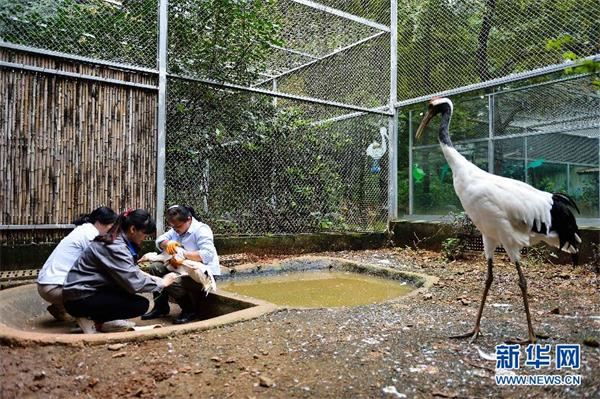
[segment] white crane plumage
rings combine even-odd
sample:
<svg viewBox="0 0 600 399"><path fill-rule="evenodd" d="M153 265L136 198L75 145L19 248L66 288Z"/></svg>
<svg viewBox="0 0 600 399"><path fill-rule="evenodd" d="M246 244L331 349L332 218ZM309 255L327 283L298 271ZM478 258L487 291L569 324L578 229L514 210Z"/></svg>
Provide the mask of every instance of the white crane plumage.
<svg viewBox="0 0 600 399"><path fill-rule="evenodd" d="M527 296L527 284L520 265L520 252L522 248L543 241L568 253L577 255L581 241L577 224L570 207L578 209L573 200L565 194L543 192L523 182L491 174L479 168L470 162L455 149L450 139L448 130L453 108L451 100L447 98L435 98L430 101L428 110L416 133L416 138L420 137L431 119L438 114L442 114L438 137L443 154L452 170L454 189L465 211L482 234L485 255L488 262L486 282L474 329L470 332L452 338L464 338L471 337L472 342L480 333L480 322L487 295L493 279L493 255L497 245L502 245L511 260L516 265L528 326L528 342L535 342L536 338L532 325Z"/></svg>

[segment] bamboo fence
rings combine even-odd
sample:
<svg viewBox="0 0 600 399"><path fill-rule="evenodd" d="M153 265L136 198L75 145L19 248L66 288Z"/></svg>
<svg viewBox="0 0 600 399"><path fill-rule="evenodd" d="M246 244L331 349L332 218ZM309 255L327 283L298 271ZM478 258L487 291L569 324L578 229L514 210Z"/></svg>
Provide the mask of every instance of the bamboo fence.
<svg viewBox="0 0 600 399"><path fill-rule="evenodd" d="M69 224L80 214L89 212L99 206L106 205L118 212L128 207L143 208L154 214L156 198L156 177L157 91L18 69L0 68L0 225ZM157 79L154 75L8 50L0 49L0 61L9 62L157 86ZM43 241L43 234L37 233L0 230L0 243L28 237ZM48 236L58 233L48 231Z"/></svg>

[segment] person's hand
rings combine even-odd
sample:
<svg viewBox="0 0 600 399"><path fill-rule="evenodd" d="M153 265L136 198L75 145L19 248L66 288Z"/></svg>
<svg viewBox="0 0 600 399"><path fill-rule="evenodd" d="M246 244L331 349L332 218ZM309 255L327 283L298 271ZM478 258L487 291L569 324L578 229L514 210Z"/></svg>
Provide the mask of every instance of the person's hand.
<svg viewBox="0 0 600 399"><path fill-rule="evenodd" d="M183 260L179 260L174 256L169 260L169 264L173 267L176 268L182 265L183 264Z"/></svg>
<svg viewBox="0 0 600 399"><path fill-rule="evenodd" d="M179 242L172 240L171 240L167 242L165 250L168 254L173 255L175 255L178 247L181 247L181 244Z"/></svg>
<svg viewBox="0 0 600 399"><path fill-rule="evenodd" d="M162 277L164 287L167 287L174 283L177 280L178 276L176 273L171 272Z"/></svg>

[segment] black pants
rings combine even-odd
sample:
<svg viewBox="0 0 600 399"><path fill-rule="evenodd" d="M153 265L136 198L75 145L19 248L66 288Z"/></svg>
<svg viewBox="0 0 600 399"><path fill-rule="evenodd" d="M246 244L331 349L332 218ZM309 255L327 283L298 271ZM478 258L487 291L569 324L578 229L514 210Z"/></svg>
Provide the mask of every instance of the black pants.
<svg viewBox="0 0 600 399"><path fill-rule="evenodd" d="M75 317L86 317L98 322L103 322L120 319L128 319L137 317L145 313L148 309L149 305L149 301L140 295L132 294L122 291L102 291L87 297L72 301L66 301L64 304L68 313Z"/></svg>
<svg viewBox="0 0 600 399"><path fill-rule="evenodd" d="M172 284L164 289L162 295L168 295L173 298L184 312L198 312L203 306L206 296L202 289L202 285L196 282L188 276L183 276L179 281ZM157 262L148 266L146 270L149 274L161 277L170 272L164 264Z"/></svg>

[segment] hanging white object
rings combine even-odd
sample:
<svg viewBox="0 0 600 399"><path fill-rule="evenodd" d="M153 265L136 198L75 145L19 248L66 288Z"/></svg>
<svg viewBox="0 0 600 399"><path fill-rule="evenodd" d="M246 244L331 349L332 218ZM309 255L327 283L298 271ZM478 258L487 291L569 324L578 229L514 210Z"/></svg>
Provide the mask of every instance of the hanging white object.
<svg viewBox="0 0 600 399"><path fill-rule="evenodd" d="M375 140L369 145L365 153L374 160L371 167L371 173L379 173L381 169L379 165L379 161L387 151L387 143L386 139L387 135L387 128L381 126L380 129L381 143Z"/></svg>
<svg viewBox="0 0 600 399"><path fill-rule="evenodd" d="M375 160L381 159L387 150L387 140L386 142L387 134L387 128L381 127L380 129L381 143L375 140L369 145L366 151L367 155Z"/></svg>

